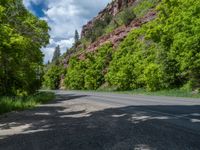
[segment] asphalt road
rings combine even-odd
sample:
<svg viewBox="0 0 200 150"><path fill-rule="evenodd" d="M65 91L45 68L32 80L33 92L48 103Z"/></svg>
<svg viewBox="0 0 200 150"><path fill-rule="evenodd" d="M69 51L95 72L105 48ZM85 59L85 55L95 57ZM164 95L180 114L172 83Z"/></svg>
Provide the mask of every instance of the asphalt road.
<svg viewBox="0 0 200 150"><path fill-rule="evenodd" d="M124 94L100 93L73 91L55 91L57 95L57 99L48 104L42 105L34 109L21 112L13 112L0 117L0 150L200 150L200 99L177 98L165 97L143 96L136 96Z"/></svg>

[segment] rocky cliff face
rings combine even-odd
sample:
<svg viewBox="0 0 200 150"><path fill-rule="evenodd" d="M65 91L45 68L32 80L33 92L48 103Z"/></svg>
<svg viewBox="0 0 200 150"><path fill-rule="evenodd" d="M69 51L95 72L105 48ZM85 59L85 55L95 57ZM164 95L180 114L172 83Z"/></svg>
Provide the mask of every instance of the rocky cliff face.
<svg viewBox="0 0 200 150"><path fill-rule="evenodd" d="M84 25L82 30L81 37L84 37L87 32L92 29L93 25L96 20L101 19L99 20L103 19L106 14L108 14L112 16L114 16L122 10L122 9L132 5L139 0L113 0L110 4L106 5L108 6L100 12L99 13L99 14L85 25Z"/></svg>
<svg viewBox="0 0 200 150"><path fill-rule="evenodd" d="M62 64L64 64L65 69L68 65L68 62L71 56L71 55L76 54L79 58L80 59L85 59L85 54L89 52L93 52L99 47L107 42L109 42L113 44L113 47L117 47L120 42L125 38L130 31L135 29L148 22L152 20L156 17L156 13L154 9L152 9L145 15L143 17L134 19L131 23L127 26L124 25L119 27L112 32L108 34L102 36L98 38L95 42L91 43L88 47L85 48L85 50L80 52L68 51L66 56L64 60L63 58ZM115 0L111 2L113 3L108 4L106 8L99 13L98 16L94 18L85 25L82 30L82 38L88 30L92 30L93 26L93 23L98 19L103 19L106 14L108 13L113 16L114 16L122 10L122 9L127 7L136 5L140 0Z"/></svg>
<svg viewBox="0 0 200 150"><path fill-rule="evenodd" d="M99 47L103 45L107 42L108 42L112 43L113 47L117 47L120 42L125 38L130 31L140 27L142 25L156 18L156 12L153 10L150 11L144 16L140 18L134 20L127 26L125 26L125 25L118 28L111 33L106 35L102 36L88 47L87 47L85 51L81 53L79 53L79 59L84 59L85 57L85 53L92 52L93 52Z"/></svg>

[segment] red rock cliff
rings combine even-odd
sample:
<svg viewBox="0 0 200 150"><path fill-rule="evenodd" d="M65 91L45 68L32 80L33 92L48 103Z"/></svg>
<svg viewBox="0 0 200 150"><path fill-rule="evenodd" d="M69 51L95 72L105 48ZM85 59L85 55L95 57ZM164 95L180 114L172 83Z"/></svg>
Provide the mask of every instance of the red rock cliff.
<svg viewBox="0 0 200 150"><path fill-rule="evenodd" d="M108 14L112 16L114 16L124 8L128 7L129 6L135 4L133 3L139 0L113 0L110 4L106 5L108 6L100 12L99 13L99 14L85 25L83 26L82 30L81 37L84 37L87 32L88 31L92 29L94 23L97 19L101 19L104 18L105 15Z"/></svg>

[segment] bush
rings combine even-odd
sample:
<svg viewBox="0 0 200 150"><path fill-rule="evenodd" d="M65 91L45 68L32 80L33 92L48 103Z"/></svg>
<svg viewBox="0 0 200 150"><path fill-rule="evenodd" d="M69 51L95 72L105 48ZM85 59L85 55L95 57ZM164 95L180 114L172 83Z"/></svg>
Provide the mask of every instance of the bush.
<svg viewBox="0 0 200 150"><path fill-rule="evenodd" d="M53 65L53 67L52 65L44 75L44 79L43 83L44 87L51 89L58 89L60 84L61 77L62 71L60 67L58 66Z"/></svg>
<svg viewBox="0 0 200 150"><path fill-rule="evenodd" d="M121 18L123 22L126 26L130 24L132 20L133 21L136 17L136 16L133 10L129 8L126 8L123 12L121 16Z"/></svg>
<svg viewBox="0 0 200 150"><path fill-rule="evenodd" d="M162 73L160 69L161 68L160 66L156 64L151 63L147 66L146 67L144 71L144 80L146 87L147 90L150 91L155 91L161 89L162 85L162 78L165 78L162 75Z"/></svg>
<svg viewBox="0 0 200 150"><path fill-rule="evenodd" d="M100 87L105 81L104 75L105 75L106 68L109 64L109 63L112 58L112 45L109 43L104 45L98 49L96 54L90 54L90 56L88 56L89 59L87 68L85 78L85 88L88 89L96 89Z"/></svg>
<svg viewBox="0 0 200 150"><path fill-rule="evenodd" d="M97 49L95 53L88 53L87 52L86 57L84 60L80 60L75 56L70 59L69 65L67 69L67 73L65 79L65 84L66 88L71 89L89 89L91 90L99 88L104 82L105 81L104 76L106 68L108 65L111 59L112 55L112 46L109 42L98 49Z"/></svg>
<svg viewBox="0 0 200 150"><path fill-rule="evenodd" d="M75 56L73 57L71 57L69 61L69 66L68 64L67 72L65 76L65 87L68 89L78 89L76 90L84 89L84 79L86 67L86 63L84 61L80 60Z"/></svg>

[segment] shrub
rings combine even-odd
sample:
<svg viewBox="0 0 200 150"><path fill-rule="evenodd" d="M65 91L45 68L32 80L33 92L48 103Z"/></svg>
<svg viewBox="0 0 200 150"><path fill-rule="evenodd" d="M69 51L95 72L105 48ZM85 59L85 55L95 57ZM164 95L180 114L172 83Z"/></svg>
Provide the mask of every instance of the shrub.
<svg viewBox="0 0 200 150"><path fill-rule="evenodd" d="M44 79L43 83L44 87L51 89L58 89L60 84L61 76L62 73L60 72L62 71L60 67L58 66L53 65L53 67L52 65L44 75Z"/></svg>
<svg viewBox="0 0 200 150"><path fill-rule="evenodd" d="M156 64L152 63L151 63L147 66L146 67L144 71L144 82L146 86L146 89L149 91L155 91L161 89L162 85L162 77L163 79L162 73L160 69L160 66Z"/></svg>
<svg viewBox="0 0 200 150"><path fill-rule="evenodd" d="M125 25L129 25L133 19L134 20L136 17L136 16L133 10L129 8L126 8L123 12L121 16L121 18L123 22Z"/></svg>
<svg viewBox="0 0 200 150"><path fill-rule="evenodd" d="M98 49L96 54L89 54L88 57L88 63L85 78L85 88L88 89L96 89L100 87L105 81L105 79L104 77L106 68L109 64L110 61L112 57L112 45L109 43L102 46Z"/></svg>
<svg viewBox="0 0 200 150"><path fill-rule="evenodd" d="M66 88L71 89L90 89L90 90L99 88L99 86L101 86L105 80L104 77L105 72L104 72L110 61L112 56L112 46L109 42L98 49L97 49L95 53L88 53L86 54L86 58L83 60L79 60L76 55L70 59L69 65L67 69L67 73L65 79L65 84Z"/></svg>
<svg viewBox="0 0 200 150"><path fill-rule="evenodd" d="M75 56L71 58L70 57L69 64L67 70L67 72L65 76L65 87L68 89L78 89L76 90L84 89L84 80L86 65L84 61L80 60Z"/></svg>

